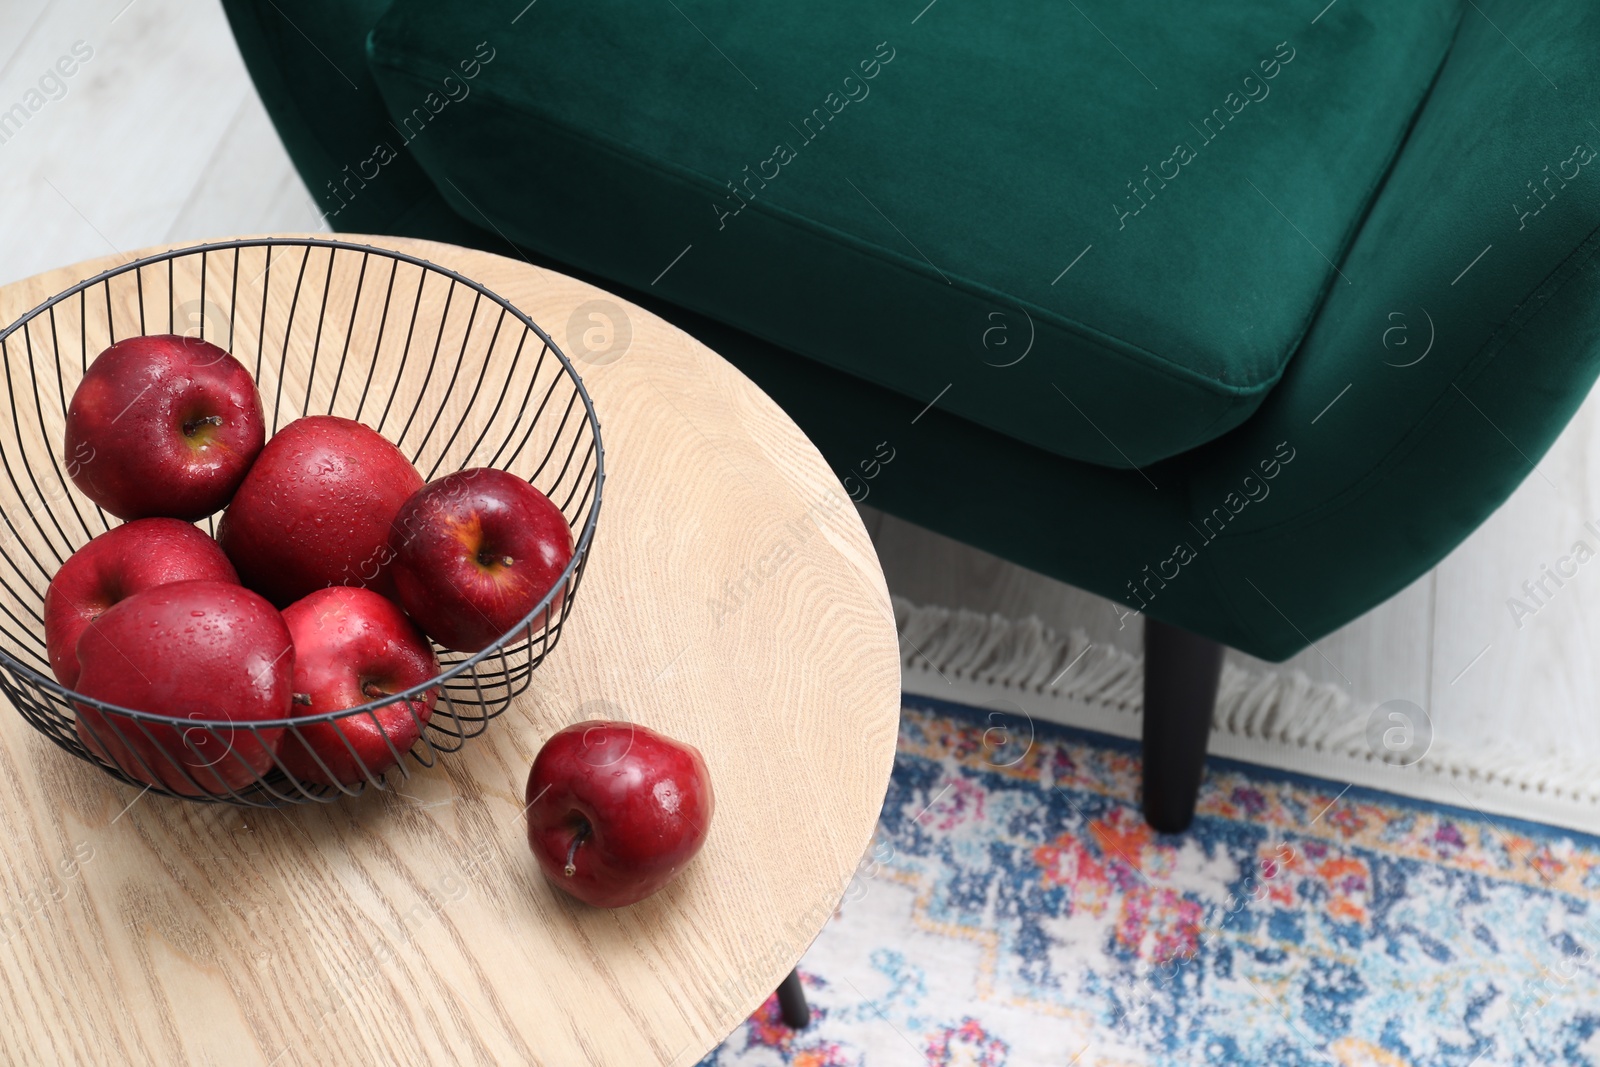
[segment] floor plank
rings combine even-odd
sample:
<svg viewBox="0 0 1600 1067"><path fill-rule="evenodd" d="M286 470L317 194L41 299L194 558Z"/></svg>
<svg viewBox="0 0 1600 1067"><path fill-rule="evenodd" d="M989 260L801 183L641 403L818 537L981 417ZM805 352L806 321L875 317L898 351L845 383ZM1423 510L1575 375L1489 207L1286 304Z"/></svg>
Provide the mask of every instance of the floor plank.
<svg viewBox="0 0 1600 1067"><path fill-rule="evenodd" d="M1600 392L1598 388L1511 499L1439 567L1434 713L1438 731L1484 744L1500 744L1527 751L1600 756L1600 678L1594 650L1600 646L1600 503L1600 474L1593 457L1600 455ZM1561 563L1581 540L1596 559ZM1576 573L1566 578L1548 576L1557 565ZM1530 615L1511 608L1513 599L1528 607Z"/></svg>
<svg viewBox="0 0 1600 1067"><path fill-rule="evenodd" d="M193 194L209 177L217 147L246 102L255 95L219 4L169 0L64 0L45 6L28 5L8 11L2 40L21 39L0 74L0 111L17 102L40 104L0 148L0 281L14 280L74 260L156 243L166 238ZM76 46L81 60L58 94L50 70Z"/></svg>
<svg viewBox="0 0 1600 1067"><path fill-rule="evenodd" d="M177 243L199 241L222 234L280 232L325 232L330 231L287 157L259 97L252 91L241 103L218 141L210 161L187 197L163 239Z"/></svg>

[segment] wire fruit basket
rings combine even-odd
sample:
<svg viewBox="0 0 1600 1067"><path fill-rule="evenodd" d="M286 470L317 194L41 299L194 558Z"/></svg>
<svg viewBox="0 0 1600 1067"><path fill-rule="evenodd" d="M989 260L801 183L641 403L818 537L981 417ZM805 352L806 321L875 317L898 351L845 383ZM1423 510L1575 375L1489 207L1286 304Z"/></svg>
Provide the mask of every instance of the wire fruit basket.
<svg viewBox="0 0 1600 1067"><path fill-rule="evenodd" d="M595 530L605 475L598 419L579 375L545 331L501 297L464 276L404 253L339 240L264 238L202 244L139 259L85 280L43 303L0 332L0 358L11 419L0 435L0 688L30 724L58 746L129 784L188 799L263 807L332 800L386 785L387 767L372 767L345 741L360 773L327 784L292 774L275 751L308 728L370 722L435 701L414 745L391 756L400 773L459 749L507 707L556 644L572 609ZM499 467L531 482L561 510L574 536L573 557L552 589L521 623L488 647L469 655L435 647L442 673L422 684L340 711L272 720L182 718L122 708L77 694L59 684L51 673L44 636L43 602L50 579L72 552L118 523L74 487L61 449L67 404L94 355L128 336L163 333L197 336L229 351L255 376L270 436L296 417L327 414L362 421L397 445L427 481L471 467ZM152 744L85 745L77 726L80 709L90 710L89 723L110 723L122 739L146 738ZM247 775L219 773L215 765L253 746L274 752L270 768ZM195 524L215 535L218 514Z"/></svg>

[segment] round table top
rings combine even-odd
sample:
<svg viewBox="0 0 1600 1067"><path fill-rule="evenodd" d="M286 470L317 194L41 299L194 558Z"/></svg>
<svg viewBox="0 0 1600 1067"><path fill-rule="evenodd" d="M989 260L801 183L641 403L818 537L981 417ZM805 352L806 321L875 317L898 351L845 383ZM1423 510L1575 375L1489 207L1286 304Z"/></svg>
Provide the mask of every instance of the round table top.
<svg viewBox="0 0 1600 1067"><path fill-rule="evenodd" d="M530 686L481 738L387 790L332 804L260 811L144 795L59 750L16 714L0 713L0 788L10 825L0 841L1 1060L11 1062L276 1064L493 1062L693 1065L768 997L830 917L872 836L892 766L899 710L898 646L886 584L857 511L817 450L769 398L718 355L659 318L602 290L514 259L426 241L340 236L415 254L485 284L535 320L574 358L601 420L608 475L596 540L569 626ZM522 791L541 742L564 725L618 714L698 746L710 767L718 807L704 849L670 886L638 905L610 912L586 907L547 884L526 845ZM125 260L117 256L60 269L0 288L0 321L8 322L70 284Z"/></svg>

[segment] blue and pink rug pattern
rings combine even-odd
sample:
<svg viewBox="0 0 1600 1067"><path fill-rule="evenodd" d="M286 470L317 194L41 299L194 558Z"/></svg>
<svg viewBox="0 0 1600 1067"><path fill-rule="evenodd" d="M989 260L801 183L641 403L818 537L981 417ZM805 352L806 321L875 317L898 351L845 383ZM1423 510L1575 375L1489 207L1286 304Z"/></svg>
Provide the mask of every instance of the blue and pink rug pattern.
<svg viewBox="0 0 1600 1067"><path fill-rule="evenodd" d="M1191 1065L1435 1067L1600 1064L1600 839L1489 815L1474 808L1467 785L1455 809L1221 760L1211 763L1194 827L1187 835L1155 835L1138 813L1138 749L1118 739L908 696L895 767L877 838L833 919L800 964L815 1022L797 1035L781 1025L772 999L702 1063L702 1067L1187 1067Z"/></svg>

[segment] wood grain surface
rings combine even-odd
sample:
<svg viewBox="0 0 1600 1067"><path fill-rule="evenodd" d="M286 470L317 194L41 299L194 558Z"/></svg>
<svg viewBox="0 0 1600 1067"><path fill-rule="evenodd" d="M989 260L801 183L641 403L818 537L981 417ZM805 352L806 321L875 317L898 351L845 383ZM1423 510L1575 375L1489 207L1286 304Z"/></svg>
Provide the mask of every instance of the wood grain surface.
<svg viewBox="0 0 1600 1067"><path fill-rule="evenodd" d="M11 712L0 714L0 798L9 826L0 844L0 1059L7 1063L261 1064L376 1063L694 1064L772 991L831 915L870 840L892 766L899 706L898 650L885 582L857 512L815 448L764 394L712 351L639 308L580 282L507 258L427 242L353 237L415 254L482 282L540 323L577 361L600 417L609 470L595 546L569 626L528 689L482 738L386 791L339 803L260 811L198 804L140 793L58 750ZM526 847L521 791L541 741L572 721L626 716L698 746L710 766L718 805L705 849L674 884L640 905L610 913L582 906L546 884ZM0 289L0 323L125 257L120 255L43 274ZM586 348L614 349L602 359L581 359ZM4 488L0 509L25 506Z"/></svg>

